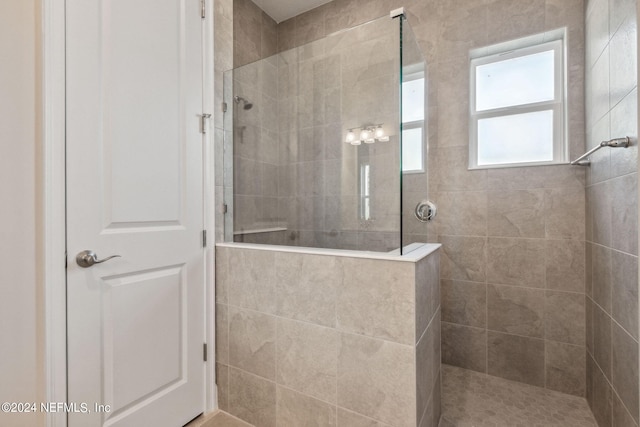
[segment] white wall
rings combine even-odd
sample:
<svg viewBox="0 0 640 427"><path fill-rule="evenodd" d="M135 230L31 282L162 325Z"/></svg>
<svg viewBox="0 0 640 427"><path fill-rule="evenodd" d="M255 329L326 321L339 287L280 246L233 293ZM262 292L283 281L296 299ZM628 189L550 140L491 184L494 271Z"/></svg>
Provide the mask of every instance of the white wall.
<svg viewBox="0 0 640 427"><path fill-rule="evenodd" d="M39 321L41 311L38 307L39 257L37 234L38 188L37 184L39 177L38 146L39 88L37 83L38 75L39 0L1 0L0 5L0 402L40 402L42 393L41 352L41 329ZM43 414L7 414L0 412L0 426L34 426L43 425Z"/></svg>

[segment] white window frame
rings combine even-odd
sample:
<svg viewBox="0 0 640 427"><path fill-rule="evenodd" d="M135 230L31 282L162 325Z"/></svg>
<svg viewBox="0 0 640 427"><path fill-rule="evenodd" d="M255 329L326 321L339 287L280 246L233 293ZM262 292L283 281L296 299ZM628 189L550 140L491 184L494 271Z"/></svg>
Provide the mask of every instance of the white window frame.
<svg viewBox="0 0 640 427"><path fill-rule="evenodd" d="M568 147L565 128L566 118L566 91L564 43L563 38L514 49L481 57L470 59L470 118L469 169L482 169L515 167L558 164L568 164ZM476 70L479 66L548 51L554 50L554 100L498 108L481 111L476 111ZM478 121L483 119L550 110L553 111L553 159L549 161L537 161L512 163L478 164ZM515 139L519 135L513 135Z"/></svg>
<svg viewBox="0 0 640 427"><path fill-rule="evenodd" d="M403 162L401 173L406 174L418 174L425 173L425 139L426 141L425 129L427 110L425 101L424 115L422 120L416 120L401 123L401 133L406 130L416 129L420 128L422 130L421 153L421 169L415 169L405 170ZM408 71L404 72L402 84L412 81L422 79L424 80L424 91L423 96L426 100L427 85L426 74L423 69L415 71L411 70L411 68L407 67Z"/></svg>

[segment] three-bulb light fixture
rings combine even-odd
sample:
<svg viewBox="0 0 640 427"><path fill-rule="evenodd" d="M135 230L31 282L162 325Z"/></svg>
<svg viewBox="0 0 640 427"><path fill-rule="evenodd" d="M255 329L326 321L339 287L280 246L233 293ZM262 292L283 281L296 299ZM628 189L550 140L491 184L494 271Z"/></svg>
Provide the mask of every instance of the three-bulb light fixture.
<svg viewBox="0 0 640 427"><path fill-rule="evenodd" d="M381 124L377 125L369 125L357 128L352 128L348 130L344 141L352 145L371 144L377 142L388 142L390 137L385 134Z"/></svg>

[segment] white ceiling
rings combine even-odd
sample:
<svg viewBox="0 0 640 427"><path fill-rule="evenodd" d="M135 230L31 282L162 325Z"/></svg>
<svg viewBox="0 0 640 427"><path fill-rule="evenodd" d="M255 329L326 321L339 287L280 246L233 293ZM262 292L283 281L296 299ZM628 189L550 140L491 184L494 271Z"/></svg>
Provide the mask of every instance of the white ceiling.
<svg viewBox="0 0 640 427"><path fill-rule="evenodd" d="M270 16L278 23L279 23L307 11L315 8L323 4L330 2L332 0L253 0L254 3Z"/></svg>

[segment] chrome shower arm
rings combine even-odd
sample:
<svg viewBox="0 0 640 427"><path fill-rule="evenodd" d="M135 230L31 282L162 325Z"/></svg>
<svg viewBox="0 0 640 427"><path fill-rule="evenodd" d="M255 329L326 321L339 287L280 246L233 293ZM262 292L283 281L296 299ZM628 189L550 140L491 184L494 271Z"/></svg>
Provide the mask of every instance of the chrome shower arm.
<svg viewBox="0 0 640 427"><path fill-rule="evenodd" d="M587 166L591 164L589 160L584 161L584 159L588 157L595 152L604 147L622 147L627 148L630 144L630 137L624 137L622 138L618 138L612 139L608 141L603 141L598 145L587 152L575 160L571 162L571 165L576 165Z"/></svg>

